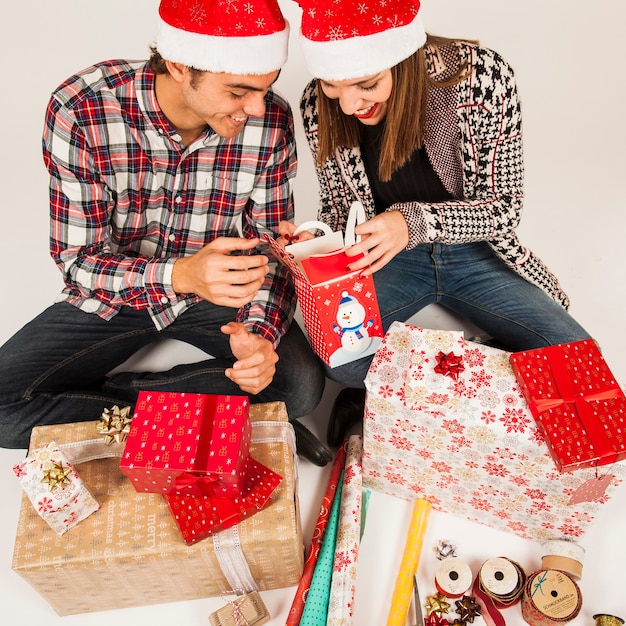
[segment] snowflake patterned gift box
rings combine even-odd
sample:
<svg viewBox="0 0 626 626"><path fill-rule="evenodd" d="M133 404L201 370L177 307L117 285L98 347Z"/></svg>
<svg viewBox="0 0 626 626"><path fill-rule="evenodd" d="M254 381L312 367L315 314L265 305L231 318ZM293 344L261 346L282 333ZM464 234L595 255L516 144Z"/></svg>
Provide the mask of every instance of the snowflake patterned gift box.
<svg viewBox="0 0 626 626"><path fill-rule="evenodd" d="M56 533L63 534L74 526L99 509L99 504L85 485L76 470L54 441L46 445L31 451L25 460L14 466L13 470L36 511Z"/></svg>
<svg viewBox="0 0 626 626"><path fill-rule="evenodd" d="M559 470L568 471L583 467L595 467L610 464L626 458L626 398L594 340L590 339L514 353L510 357L511 365L532 413Z"/></svg>
<svg viewBox="0 0 626 626"><path fill-rule="evenodd" d="M346 265L353 262L359 257L347 257L344 251L344 238L341 232L333 232L322 222L312 221L299 226L305 229L315 228L324 232L322 236L292 244L283 248L269 236L265 237L273 254L288 268L292 276L309 339L316 354L331 367L336 367L368 355L374 354L384 335L373 278L361 276L361 270L349 271ZM345 246L354 239L353 229L356 211L351 211L346 232Z"/></svg>
<svg viewBox="0 0 626 626"><path fill-rule="evenodd" d="M233 526L191 545L184 542L164 497L156 493L138 492L119 469L120 458L100 458L80 464L80 475L85 485L102 506L68 533L57 535L35 511L25 493L22 497L13 552L12 569L46 600L60 616L221 596L246 586L261 591L291 587L297 584L302 574L304 551L298 500L295 437L283 402L251 405L252 434L250 456L282 477L268 506ZM96 422L35 427L31 439L31 449L40 448L54 439L60 447L92 440Z"/></svg>
<svg viewBox="0 0 626 626"><path fill-rule="evenodd" d="M119 469L130 479L138 491L166 494L175 493L188 496L241 497L251 437L248 398L244 396L140 391Z"/></svg>
<svg viewBox="0 0 626 626"><path fill-rule="evenodd" d="M435 509L535 540L549 539L557 535L567 538L581 537L601 512L601 507L624 480L625 468L618 462L600 475L594 467L563 473L557 470L544 440L537 427L509 363L510 352L466 341L461 332L430 330L396 322L390 328L375 356L365 381L367 390L364 423L363 462L363 486L410 500L421 497L430 501Z"/></svg>

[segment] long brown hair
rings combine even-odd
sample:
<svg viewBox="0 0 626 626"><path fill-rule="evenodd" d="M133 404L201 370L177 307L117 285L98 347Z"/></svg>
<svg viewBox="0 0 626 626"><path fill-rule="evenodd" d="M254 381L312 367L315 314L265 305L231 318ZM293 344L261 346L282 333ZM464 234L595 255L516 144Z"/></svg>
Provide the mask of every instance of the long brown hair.
<svg viewBox="0 0 626 626"><path fill-rule="evenodd" d="M394 171L403 165L415 150L423 147L427 97L429 88L433 85L444 87L457 84L468 76L467 62L459 60L459 65L455 72L444 80L437 80L430 75L427 68L425 51L423 46L409 57L391 68L392 80L392 89L389 97L379 163L379 176L382 181L388 181ZM355 147L359 145L361 134L361 123L355 118L342 112L338 99L331 99L325 96L318 79L317 84L318 110L318 148L317 161L320 166L328 159L333 157L336 149L340 147ZM461 40L436 36L428 34L425 46L433 47L436 54L440 47L458 44Z"/></svg>

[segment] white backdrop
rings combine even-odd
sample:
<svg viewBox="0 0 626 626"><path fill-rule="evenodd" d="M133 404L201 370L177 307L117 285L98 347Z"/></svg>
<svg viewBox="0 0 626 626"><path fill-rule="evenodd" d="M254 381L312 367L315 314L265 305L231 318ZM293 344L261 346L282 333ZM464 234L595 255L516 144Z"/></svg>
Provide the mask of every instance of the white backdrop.
<svg viewBox="0 0 626 626"><path fill-rule="evenodd" d="M571 312L602 345L607 361L622 384L626 382L626 334L622 323L626 306L624 250L626 246L623 187L626 165L624 118L623 33L626 22L626 6L622 1L530 0L518 4L501 0L424 0L423 17L427 30L436 34L474 38L499 51L516 70L524 116L526 171L526 205L520 233L523 243L540 256L559 277L572 302ZM51 90L69 75L92 63L111 58L145 59L155 34L157 0L22 0L4 12L0 25L0 57L4 60L0 118L5 126L0 176L1 202L0 255L3 277L0 344L54 300L61 287L60 275L48 255L48 219L47 176L41 157L40 143L46 104ZM309 153L302 134L297 104L300 92L310 77L302 64L297 38L300 8L290 0L280 2L292 26L290 59L279 80L278 88L291 102L295 113L300 162L296 186L297 221L313 218L317 209L317 189ZM11 625L40 623L51 614L44 604L29 614L32 594L9 570L19 490L5 475L16 454L0 452L0 476L9 483L10 499L2 515L9 536L0 549L0 616L8 609ZM302 493L305 531L311 531L325 473L304 464L301 478L315 481ZM170 623L166 609L161 613L126 612L117 623L142 623L146 614L151 624ZM611 555L621 521L615 519L615 533L597 537L604 555ZM609 599L607 588L620 589L620 582L601 580L593 587L596 598ZM187 611L188 623L206 623L206 609ZM599 607L602 611L624 611L624 602L615 598ZM619 573L626 552L620 545L620 560L598 574ZM66 623L87 624L87 618ZM283 598L279 605L284 612L287 600ZM493 536L484 535L486 542L495 541ZM624 510L612 508L620 518ZM590 615L576 623L589 623Z"/></svg>

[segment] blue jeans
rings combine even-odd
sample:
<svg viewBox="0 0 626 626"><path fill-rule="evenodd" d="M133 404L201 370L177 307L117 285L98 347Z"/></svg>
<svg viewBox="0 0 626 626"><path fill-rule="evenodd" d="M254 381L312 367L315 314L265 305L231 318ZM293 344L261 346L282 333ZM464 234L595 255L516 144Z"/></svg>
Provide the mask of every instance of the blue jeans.
<svg viewBox="0 0 626 626"><path fill-rule="evenodd" d="M108 322L93 314L86 313L65 302L54 304L19 331L0 348L0 447L28 448L31 428L38 425L97 420L106 407L133 405L140 389L196 393L245 395L240 388L225 376L224 372L235 360L230 350L228 337L219 331L220 326L235 319L236 310L203 301L187 310L163 331L157 331L147 312L125 307ZM273 382L263 392L251 398L251 402L284 401L291 419L308 414L316 407L322 396L325 381L322 367L301 330L294 321L277 348L279 359ZM179 365L165 372L143 373L122 372L107 378L108 373L143 347L161 338L177 339L193 345L214 357L197 363Z"/></svg>
<svg viewBox="0 0 626 626"><path fill-rule="evenodd" d="M429 304L438 303L455 312L487 333L502 347L510 351L518 351L590 338L589 334L557 303L538 287L528 282L503 263L485 242L458 245L426 244L402 252L374 275L377 296L385 333L394 321L405 321ZM373 357L369 356L336 368L326 368L326 374L330 379L350 387L363 387L366 374Z"/></svg>

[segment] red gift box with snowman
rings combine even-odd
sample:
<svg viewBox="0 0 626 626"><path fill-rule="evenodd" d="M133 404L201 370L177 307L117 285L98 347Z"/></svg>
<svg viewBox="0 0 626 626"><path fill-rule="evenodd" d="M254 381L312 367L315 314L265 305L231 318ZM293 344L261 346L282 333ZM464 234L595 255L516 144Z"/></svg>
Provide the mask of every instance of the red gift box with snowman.
<svg viewBox="0 0 626 626"><path fill-rule="evenodd" d="M354 226L364 220L365 214L361 204L355 201L351 208L347 224L345 236L340 232L332 232L326 224L316 221L309 221L299 226L294 235L307 230L319 230L323 232L322 236L289 245L284 248L269 236L265 237L273 253L291 272L307 332L312 346L319 357L332 368L375 353L384 336L374 284L372 276L361 276L361 270L346 271L346 266L359 257L347 257L344 250L355 242Z"/></svg>

